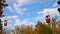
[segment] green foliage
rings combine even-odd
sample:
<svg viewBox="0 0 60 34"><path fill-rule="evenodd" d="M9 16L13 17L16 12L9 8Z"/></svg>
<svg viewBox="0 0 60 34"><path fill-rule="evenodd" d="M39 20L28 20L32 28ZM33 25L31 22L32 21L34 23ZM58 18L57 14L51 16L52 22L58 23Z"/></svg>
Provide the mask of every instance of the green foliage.
<svg viewBox="0 0 60 34"><path fill-rule="evenodd" d="M35 25L37 26L36 29L38 29L39 34L43 34L41 33L45 34L52 34L52 29L48 26L45 24L41 24L43 23L39 22ZM41 32L41 31L42 31L43 32Z"/></svg>

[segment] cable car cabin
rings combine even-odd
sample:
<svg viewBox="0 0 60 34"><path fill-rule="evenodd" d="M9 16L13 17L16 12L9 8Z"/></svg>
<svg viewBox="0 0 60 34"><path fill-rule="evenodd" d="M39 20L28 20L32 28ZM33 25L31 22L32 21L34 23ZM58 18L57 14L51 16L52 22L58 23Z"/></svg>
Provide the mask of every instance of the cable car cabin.
<svg viewBox="0 0 60 34"><path fill-rule="evenodd" d="M60 5L60 1L59 1L56 3Z"/></svg>
<svg viewBox="0 0 60 34"><path fill-rule="evenodd" d="M60 14L60 8L57 9Z"/></svg>
<svg viewBox="0 0 60 34"><path fill-rule="evenodd" d="M4 26L7 26L7 20L4 21Z"/></svg>
<svg viewBox="0 0 60 34"><path fill-rule="evenodd" d="M49 15L47 15L46 18L51 16Z"/></svg>
<svg viewBox="0 0 60 34"><path fill-rule="evenodd" d="M50 15L47 15L46 18L46 23L50 23Z"/></svg>

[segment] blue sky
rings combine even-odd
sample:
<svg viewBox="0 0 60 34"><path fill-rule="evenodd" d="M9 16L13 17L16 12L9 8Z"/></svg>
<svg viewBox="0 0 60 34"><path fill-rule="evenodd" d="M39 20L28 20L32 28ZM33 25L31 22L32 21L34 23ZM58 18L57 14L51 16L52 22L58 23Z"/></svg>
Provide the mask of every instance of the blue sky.
<svg viewBox="0 0 60 34"><path fill-rule="evenodd" d="M6 16L2 19L4 20L7 19L8 21L8 26L6 27L12 28L17 25L25 24L28 25L32 24L35 25L36 24L38 20L42 22L45 22L45 17L48 11L52 18L53 17L57 16L57 17L59 21L59 17L60 15L57 10L57 9L59 6L56 2L59 0L7 0L6 2L9 6L5 8L3 8L4 13L2 13ZM55 13L54 14L54 12L55 12Z"/></svg>

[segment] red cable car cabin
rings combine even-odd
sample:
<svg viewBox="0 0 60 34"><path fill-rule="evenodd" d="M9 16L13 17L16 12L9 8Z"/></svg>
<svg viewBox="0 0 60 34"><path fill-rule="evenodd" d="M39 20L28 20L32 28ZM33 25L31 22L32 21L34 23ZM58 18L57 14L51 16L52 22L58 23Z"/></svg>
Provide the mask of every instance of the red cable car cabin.
<svg viewBox="0 0 60 34"><path fill-rule="evenodd" d="M7 26L7 20L4 21L4 26Z"/></svg>
<svg viewBox="0 0 60 34"><path fill-rule="evenodd" d="M50 16L48 14L46 17L46 23L50 23Z"/></svg>

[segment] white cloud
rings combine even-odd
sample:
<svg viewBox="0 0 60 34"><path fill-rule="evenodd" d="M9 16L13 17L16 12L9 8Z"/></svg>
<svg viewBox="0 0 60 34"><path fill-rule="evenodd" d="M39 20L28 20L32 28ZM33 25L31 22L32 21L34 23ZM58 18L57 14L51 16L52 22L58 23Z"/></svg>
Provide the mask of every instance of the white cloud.
<svg viewBox="0 0 60 34"><path fill-rule="evenodd" d="M25 11L28 9L24 8L22 9Z"/></svg>
<svg viewBox="0 0 60 34"><path fill-rule="evenodd" d="M14 8L18 14L24 14L24 11L28 10L25 8L20 8L22 5L29 4L37 2L46 2L51 0L45 0L47 1L43 0L7 0L7 3L11 4L11 6L12 4ZM7 8L11 10L9 11L15 11L11 8L13 7L9 7Z"/></svg>
<svg viewBox="0 0 60 34"><path fill-rule="evenodd" d="M40 11L36 13L38 14L38 15L43 13L44 12Z"/></svg>
<svg viewBox="0 0 60 34"><path fill-rule="evenodd" d="M22 4L21 2L23 2L23 0L7 0L7 2L9 6L6 8L8 9L12 12L15 12L19 14L23 14L24 12L25 10L26 12L26 8L19 8L23 5ZM19 1L21 1L20 4ZM11 5L12 5L12 6L11 7ZM14 9L13 10L13 8L14 8Z"/></svg>
<svg viewBox="0 0 60 34"><path fill-rule="evenodd" d="M15 9L18 14L23 14L26 9L26 8L21 9L23 8L19 8L19 7L16 3L14 4L13 5Z"/></svg>
<svg viewBox="0 0 60 34"><path fill-rule="evenodd" d="M44 18L45 20L45 15L41 15L40 17L40 15L34 18L36 19L34 20L44 22L45 21Z"/></svg>
<svg viewBox="0 0 60 34"><path fill-rule="evenodd" d="M59 7L59 4L58 6L57 1L58 1L60 0L56 0L56 2L51 6L54 7Z"/></svg>
<svg viewBox="0 0 60 34"><path fill-rule="evenodd" d="M15 25L14 23L15 26L18 25L26 24L27 23L27 19L26 19L22 21L19 19L15 19Z"/></svg>
<svg viewBox="0 0 60 34"><path fill-rule="evenodd" d="M31 25L31 23L34 27L35 23L29 21L29 19L19 20L21 19L15 19L15 24L13 25L17 26L16 25L20 26L18 25L24 25L22 24L27 25Z"/></svg>
<svg viewBox="0 0 60 34"><path fill-rule="evenodd" d="M27 26L28 25L33 25L34 27L35 23L31 22L28 22Z"/></svg>
<svg viewBox="0 0 60 34"><path fill-rule="evenodd" d="M56 7L58 7L58 5L59 4L55 3L51 6Z"/></svg>
<svg viewBox="0 0 60 34"><path fill-rule="evenodd" d="M15 15L11 16L7 16L4 18L8 18L11 19L9 18L13 19L11 18L15 19L19 17Z"/></svg>
<svg viewBox="0 0 60 34"><path fill-rule="evenodd" d="M12 5L14 6L14 7L17 12L20 13L20 11L18 5L16 3Z"/></svg>
<svg viewBox="0 0 60 34"><path fill-rule="evenodd" d="M57 9L58 8L52 8L48 9L44 9L43 11L44 16L45 15L49 14L47 13L48 11L50 16L54 16L58 15L59 17L60 14Z"/></svg>
<svg viewBox="0 0 60 34"><path fill-rule="evenodd" d="M7 3L13 3L11 4L16 3L19 5L17 6L21 6L25 4L29 4L37 2L44 2L44 3L49 1L51 0L7 0Z"/></svg>
<svg viewBox="0 0 60 34"><path fill-rule="evenodd" d="M56 1L52 6L53 7L59 7L59 6Z"/></svg>
<svg viewBox="0 0 60 34"><path fill-rule="evenodd" d="M57 8L47 8L49 9L45 9L42 11L37 12L38 16L34 19L39 20L43 21L41 20L46 21L44 20L46 15L48 15L47 11L48 13L49 11L49 15L51 16L51 18L56 16L60 16L60 14L57 10ZM42 14L42 15L41 16L41 14Z"/></svg>
<svg viewBox="0 0 60 34"><path fill-rule="evenodd" d="M15 11L9 6L5 8L9 9L12 13L13 12Z"/></svg>
<svg viewBox="0 0 60 34"><path fill-rule="evenodd" d="M17 0L19 1L16 0L18 4L20 4L21 5L26 3L30 1L31 0Z"/></svg>
<svg viewBox="0 0 60 34"><path fill-rule="evenodd" d="M34 3L37 2L47 2L51 0L16 0L17 3L21 5L28 4Z"/></svg>
<svg viewBox="0 0 60 34"><path fill-rule="evenodd" d="M19 5L30 4L31 3L43 1L44 0L17 0L19 1L16 0L16 1Z"/></svg>
<svg viewBox="0 0 60 34"><path fill-rule="evenodd" d="M47 15L48 15L47 11L48 13L49 11L49 15L53 16L58 15L59 17L60 14L57 9L58 8L47 8L49 9L45 9L42 11L38 12L38 14L42 14L41 13L46 16Z"/></svg>

